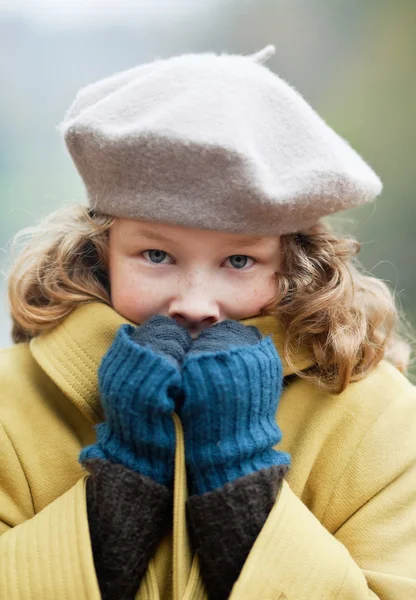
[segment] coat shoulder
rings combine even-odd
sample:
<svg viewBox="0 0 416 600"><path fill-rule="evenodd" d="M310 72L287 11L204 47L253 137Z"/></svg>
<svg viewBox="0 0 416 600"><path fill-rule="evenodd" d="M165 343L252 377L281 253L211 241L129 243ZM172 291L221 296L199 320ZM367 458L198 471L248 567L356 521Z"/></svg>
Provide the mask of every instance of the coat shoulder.
<svg viewBox="0 0 416 600"><path fill-rule="evenodd" d="M334 491L340 481L347 481L350 488L350 495L354 489L359 495L371 482L371 488L374 493L397 475L397 469L405 468L416 459L416 437L414 433L416 422L416 387L399 371L387 361L382 361L361 380L350 383L344 392L338 395L327 392L308 381L299 379L288 386L283 396L278 415L278 421L283 433L281 449L292 454L293 467L289 473L288 480L293 490L320 520ZM375 469L374 461L379 465ZM395 447L395 453L390 452Z"/></svg>
<svg viewBox="0 0 416 600"><path fill-rule="evenodd" d="M52 425L56 426L60 425L72 428L74 420L78 421L82 420L82 416L77 408L40 366L33 357L29 343L23 343L0 350L0 421L11 434L19 432L27 436L27 431L36 432L40 435L44 427Z"/></svg>
<svg viewBox="0 0 416 600"><path fill-rule="evenodd" d="M10 403L10 399L20 397L22 389L28 386L33 386L34 382L41 377L41 371L33 357L28 343L21 343L6 348L0 349L0 419L1 417L1 412L4 402Z"/></svg>
<svg viewBox="0 0 416 600"><path fill-rule="evenodd" d="M386 360L382 360L375 368L362 379L353 383L347 388L346 393L350 392L368 394L370 400L387 405L392 400L399 395L406 397L408 395L410 399L414 399L416 388L408 378L393 365Z"/></svg>
<svg viewBox="0 0 416 600"><path fill-rule="evenodd" d="M33 357L28 343L21 343L6 348L0 349L0 419L5 404L9 407L14 402L24 401L28 394L33 395L46 380L47 377Z"/></svg>
<svg viewBox="0 0 416 600"><path fill-rule="evenodd" d="M95 435L91 425L79 410L37 363L32 354L29 344L23 343L0 351L0 425L4 430L10 442L10 450L4 459L10 461L14 452L18 456L30 488L35 511L39 511L74 484L83 473L78 460L79 451L85 445L92 442Z"/></svg>
<svg viewBox="0 0 416 600"><path fill-rule="evenodd" d="M405 376L389 363L383 361L368 377L356 384L357 396L353 399L352 408L365 405L367 410L361 412L362 422L360 426L360 435L354 438L354 443L350 445L349 457L343 466L340 476L333 484L333 489L326 506L325 523L329 530L337 530L342 524L340 506L347 510L347 515L354 515L362 506L367 506L366 513L371 519L378 506L387 503L409 506L409 510L415 515L416 506L414 499L414 478L416 474L416 387ZM348 433L346 430L344 440Z"/></svg>

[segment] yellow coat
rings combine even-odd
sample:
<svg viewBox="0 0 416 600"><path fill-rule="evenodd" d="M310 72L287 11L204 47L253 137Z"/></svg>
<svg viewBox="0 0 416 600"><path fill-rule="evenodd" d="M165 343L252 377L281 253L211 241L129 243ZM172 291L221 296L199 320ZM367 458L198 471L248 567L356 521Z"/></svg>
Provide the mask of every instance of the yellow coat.
<svg viewBox="0 0 416 600"><path fill-rule="evenodd" d="M358 600L362 599L407 600L416 599L416 388L392 366L384 361L364 380L351 384L340 396L333 396L296 377L283 392L276 418L284 436L278 448L292 455L292 467L232 591L231 600L312 600L317 599ZM85 496L86 474L77 461L80 448L94 441L93 425L103 419L97 389L97 367L123 319L104 304L93 303L79 309L49 333L0 352L0 600L96 600L100 599L89 538ZM191 554L185 516L186 487L183 434L179 418L174 414L177 441L172 529L160 544L136 595L136 600L201 600L206 598L196 558ZM255 317L242 322L255 325L265 334L271 334L279 352L282 343L277 322L271 317ZM301 350L295 360L301 369L313 364L308 354Z"/></svg>

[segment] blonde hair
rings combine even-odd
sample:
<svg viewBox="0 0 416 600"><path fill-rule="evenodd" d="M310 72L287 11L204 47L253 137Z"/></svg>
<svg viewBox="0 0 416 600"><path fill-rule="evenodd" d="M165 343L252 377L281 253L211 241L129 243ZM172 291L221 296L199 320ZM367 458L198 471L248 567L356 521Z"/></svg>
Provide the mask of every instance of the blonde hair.
<svg viewBox="0 0 416 600"><path fill-rule="evenodd" d="M410 325L396 306L394 296L382 280L366 275L355 258L361 248L359 242L351 238L336 236L328 224L322 222L307 230L282 236L283 267L278 276L278 293L261 313L276 316L284 326L284 359L296 370L291 358L294 347L306 345L314 355L316 365L296 374L335 394L341 393L349 383L364 378L384 357L406 375L411 353L411 345L405 339L413 342ZM16 251L22 241L23 247L8 275L8 294L13 326L12 337L15 343L27 341L44 331L53 328L78 306L93 301L101 301L111 306L110 285L108 278L108 233L115 219L82 206L75 206L54 212L36 227L24 229L16 235L12 243L12 251Z"/></svg>

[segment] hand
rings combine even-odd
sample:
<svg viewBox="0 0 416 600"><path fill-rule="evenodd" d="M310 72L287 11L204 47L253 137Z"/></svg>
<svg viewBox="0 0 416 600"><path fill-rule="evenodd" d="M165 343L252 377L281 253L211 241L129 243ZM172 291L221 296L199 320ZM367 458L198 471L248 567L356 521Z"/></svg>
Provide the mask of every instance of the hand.
<svg viewBox="0 0 416 600"><path fill-rule="evenodd" d="M183 362L182 379L184 402L178 411L184 430L186 459L189 481L190 494L201 494L222 486L227 482L267 467L278 464L290 465L290 455L272 448L280 442L282 435L276 421L276 414L283 381L281 361L270 337L263 338L255 327L247 327L237 321L226 320L204 330L193 343Z"/></svg>
<svg viewBox="0 0 416 600"><path fill-rule="evenodd" d="M180 364L191 344L192 339L188 332L169 317L156 315L139 327L124 325L119 328L113 343L104 357L99 370L99 386L101 399L106 421L96 426L97 440L95 444L82 449L79 459L82 463L91 458L104 458L132 469L168 487L172 487L175 449L175 432L172 414L175 408L175 400L181 393Z"/></svg>

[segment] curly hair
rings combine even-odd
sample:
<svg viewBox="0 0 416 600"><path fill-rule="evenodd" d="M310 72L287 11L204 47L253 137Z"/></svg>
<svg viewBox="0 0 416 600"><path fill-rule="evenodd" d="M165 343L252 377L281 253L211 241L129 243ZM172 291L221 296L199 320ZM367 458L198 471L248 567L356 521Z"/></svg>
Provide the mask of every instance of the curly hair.
<svg viewBox="0 0 416 600"><path fill-rule="evenodd" d="M355 257L361 248L359 242L349 237L335 235L329 224L320 222L313 228L281 236L283 268L277 275L277 294L261 313L275 316L282 323L284 330L284 358L300 377L309 380L333 394L342 393L350 382L363 379L384 357L406 375L409 364L413 339L411 327L396 305L393 294L382 280L366 275ZM8 275L8 295L12 321L12 338L15 343L28 341L43 331L54 327L78 306L93 301L100 301L111 306L110 283L108 279L108 233L115 219L83 206L77 205L54 212L37 226L25 229L18 233L12 242L12 251L16 251L22 241L23 246ZM308 346L315 359L314 366L300 373L291 360L293 349L301 345Z"/></svg>

